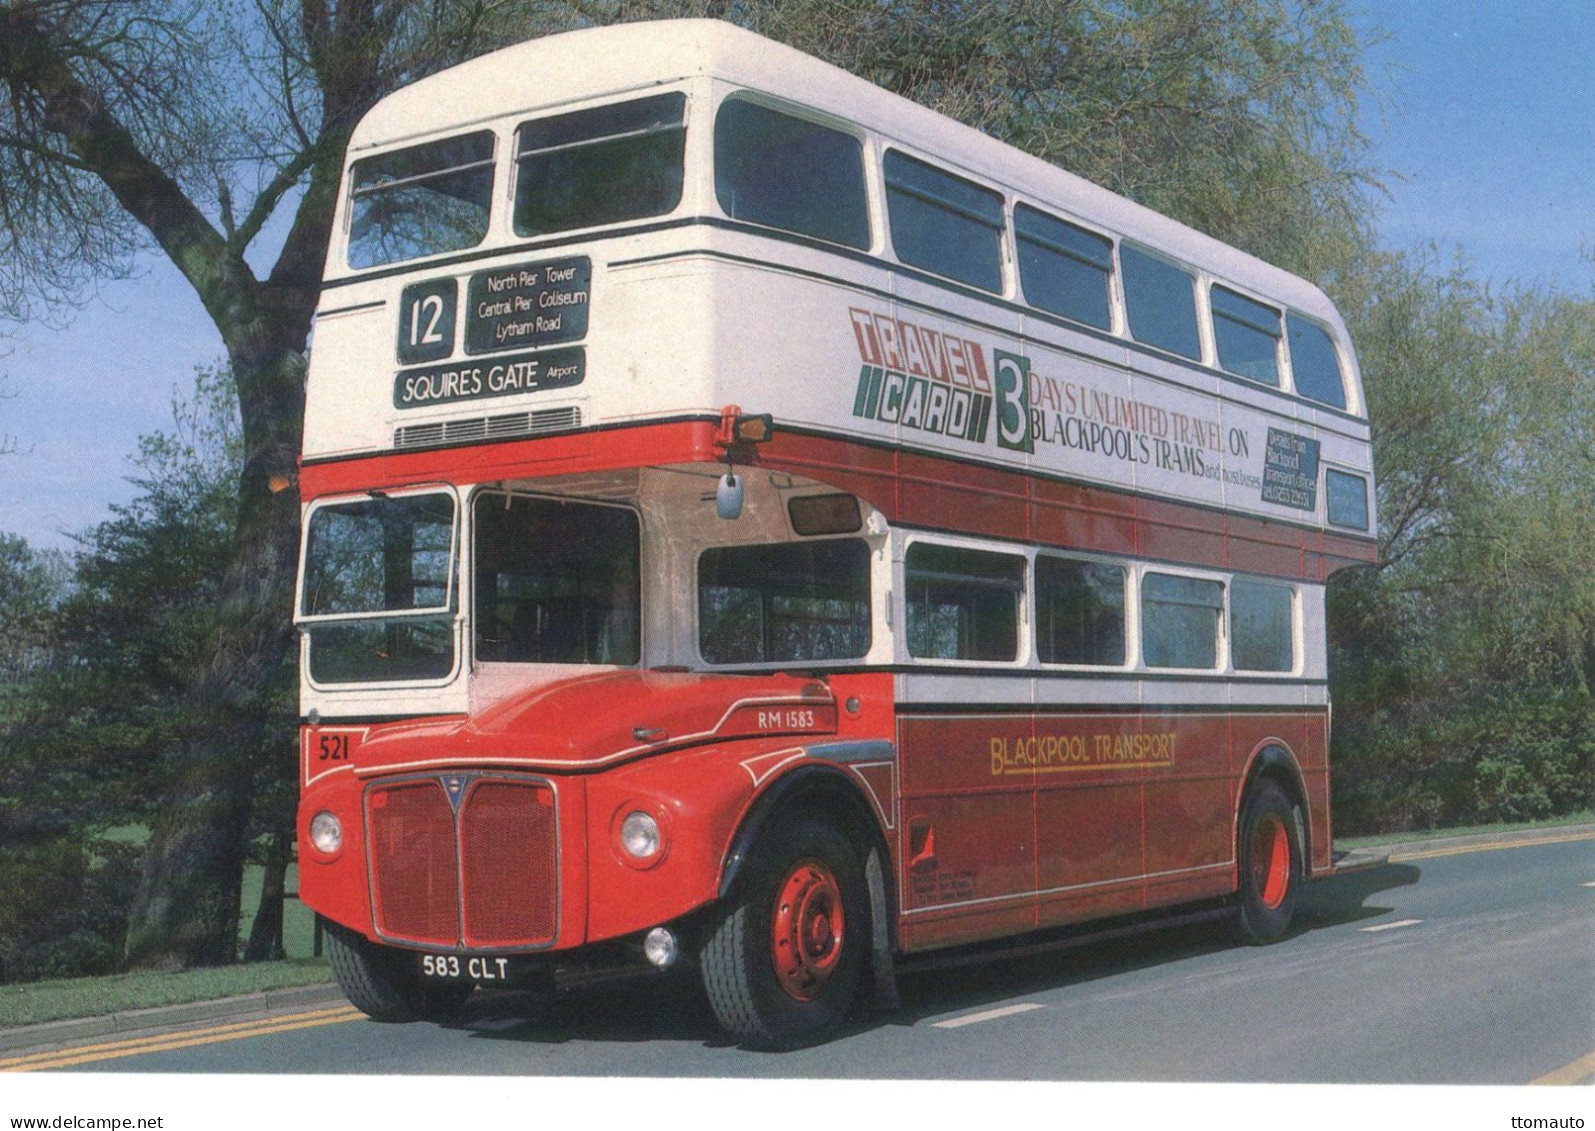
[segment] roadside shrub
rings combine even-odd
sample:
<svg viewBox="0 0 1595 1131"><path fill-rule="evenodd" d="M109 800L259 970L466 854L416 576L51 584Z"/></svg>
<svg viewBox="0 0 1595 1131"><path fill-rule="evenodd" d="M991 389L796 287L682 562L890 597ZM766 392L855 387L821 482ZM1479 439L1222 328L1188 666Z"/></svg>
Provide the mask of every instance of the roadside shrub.
<svg viewBox="0 0 1595 1131"><path fill-rule="evenodd" d="M114 973L119 967L136 873L137 850L127 845L62 837L31 844L0 846L0 891L7 893L0 905L0 981L15 982Z"/></svg>

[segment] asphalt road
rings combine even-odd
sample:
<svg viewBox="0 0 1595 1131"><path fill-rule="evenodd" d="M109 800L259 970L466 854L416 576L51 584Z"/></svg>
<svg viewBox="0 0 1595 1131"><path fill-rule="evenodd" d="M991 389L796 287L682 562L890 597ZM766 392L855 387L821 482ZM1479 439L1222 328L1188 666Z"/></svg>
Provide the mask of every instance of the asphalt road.
<svg viewBox="0 0 1595 1131"><path fill-rule="evenodd" d="M112 1041L29 1066L111 1073L247 1073L800 1079L1478 1084L1586 1083L1595 1078L1595 839L1431 856L1325 881L1312 887L1293 936L1266 949L1233 946L1220 926L1185 927L1071 950L904 976L901 1011L860 1017L835 1039L817 1047L777 1055L746 1052L724 1041L691 981L659 977L566 992L543 1015L528 1018L524 999L474 1000L464 1027L375 1025L343 1009L302 1011L253 1028L208 1024L152 1042L139 1056Z"/></svg>

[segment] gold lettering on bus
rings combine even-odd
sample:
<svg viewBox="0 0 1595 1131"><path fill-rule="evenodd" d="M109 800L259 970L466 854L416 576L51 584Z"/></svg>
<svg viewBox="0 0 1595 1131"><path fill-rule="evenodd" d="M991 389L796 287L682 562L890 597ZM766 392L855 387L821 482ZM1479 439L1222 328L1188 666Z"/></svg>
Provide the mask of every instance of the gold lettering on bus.
<svg viewBox="0 0 1595 1131"><path fill-rule="evenodd" d="M1105 733L1085 734L1052 734L991 737L989 747L992 776L1100 769L1131 769L1173 766L1175 762L1176 732L1157 732L1140 734Z"/></svg>

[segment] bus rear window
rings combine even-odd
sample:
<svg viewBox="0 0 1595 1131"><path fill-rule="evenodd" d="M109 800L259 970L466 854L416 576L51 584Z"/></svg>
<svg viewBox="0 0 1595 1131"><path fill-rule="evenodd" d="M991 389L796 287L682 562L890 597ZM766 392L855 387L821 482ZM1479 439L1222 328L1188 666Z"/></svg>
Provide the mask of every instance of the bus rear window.
<svg viewBox="0 0 1595 1131"><path fill-rule="evenodd" d="M803 664L862 658L870 647L869 549L863 540L849 539L718 548L705 551L698 561L699 649L705 661L714 664L782 662Z"/></svg>
<svg viewBox="0 0 1595 1131"><path fill-rule="evenodd" d="M1346 396L1336 351L1327 333L1316 325L1291 313L1286 320L1292 373L1297 392L1303 397L1337 409L1346 408Z"/></svg>
<svg viewBox="0 0 1595 1131"><path fill-rule="evenodd" d="M861 142L853 136L735 97L723 103L715 123L715 178L717 199L727 216L863 250L871 244Z"/></svg>
<svg viewBox="0 0 1595 1131"><path fill-rule="evenodd" d="M492 194L494 139L490 132L482 131L359 160L352 166L348 263L352 268L361 269L477 246L486 235Z"/></svg>
<svg viewBox="0 0 1595 1131"><path fill-rule="evenodd" d="M514 230L518 235L531 236L585 228L671 213L680 202L684 183L685 94L676 92L540 119L522 124L517 133L517 175L514 206Z"/></svg>

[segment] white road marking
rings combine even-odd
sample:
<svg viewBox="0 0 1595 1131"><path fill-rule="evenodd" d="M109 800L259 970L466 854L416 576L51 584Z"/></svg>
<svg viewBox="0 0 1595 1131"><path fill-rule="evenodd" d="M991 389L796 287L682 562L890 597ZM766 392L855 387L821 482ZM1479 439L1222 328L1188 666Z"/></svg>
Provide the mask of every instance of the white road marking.
<svg viewBox="0 0 1595 1131"><path fill-rule="evenodd" d="M1589 882L1584 884L1581 886L1588 888L1595 888L1595 882Z"/></svg>
<svg viewBox="0 0 1595 1131"><path fill-rule="evenodd" d="M1043 1008L1039 1003L1023 1003L962 1016L934 1023L933 1027L952 1029Z"/></svg>
<svg viewBox="0 0 1595 1131"><path fill-rule="evenodd" d="M1420 924L1424 921L1420 919L1407 919L1361 928L1363 932L1370 933L1411 926Z"/></svg>

